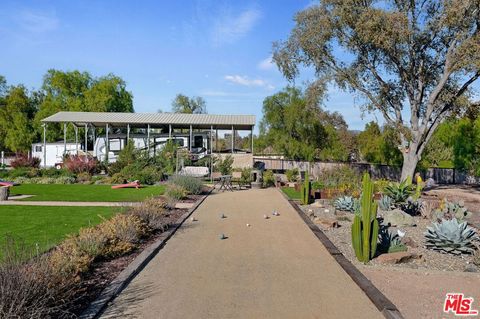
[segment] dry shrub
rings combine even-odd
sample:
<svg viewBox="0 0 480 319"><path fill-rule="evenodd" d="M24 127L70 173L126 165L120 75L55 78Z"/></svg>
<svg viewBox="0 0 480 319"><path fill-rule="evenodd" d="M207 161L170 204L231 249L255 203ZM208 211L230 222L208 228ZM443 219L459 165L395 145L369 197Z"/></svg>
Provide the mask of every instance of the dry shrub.
<svg viewBox="0 0 480 319"><path fill-rule="evenodd" d="M91 181L92 177L89 172L80 172L82 173L78 173L76 179L78 183L89 183Z"/></svg>
<svg viewBox="0 0 480 319"><path fill-rule="evenodd" d="M25 262L25 258L33 255L24 248L17 245L11 238L7 238L6 243L2 250L2 260L0 263L0 318L66 318L75 317L67 311L73 303L74 289L74 283L67 278L62 280L52 267L45 257L34 257Z"/></svg>
<svg viewBox="0 0 480 319"><path fill-rule="evenodd" d="M118 214L99 225L99 228L106 237L107 241L104 251L105 256L110 257L122 255L129 252L135 248L140 239L148 233L148 228L145 222L142 221L138 216L123 214Z"/></svg>
<svg viewBox="0 0 480 319"><path fill-rule="evenodd" d="M10 165L14 168L25 168L23 167L32 168L39 168L41 160L37 157L31 157L26 153L17 153L15 157L10 163Z"/></svg>
<svg viewBox="0 0 480 319"><path fill-rule="evenodd" d="M158 199L152 197L144 201L140 206L136 206L129 209L128 214L135 216L142 220L146 224L150 230L156 231L158 230L163 231L167 229L169 225L165 218L168 217L168 211L165 204L162 200Z"/></svg>
<svg viewBox="0 0 480 319"><path fill-rule="evenodd" d="M84 172L92 174L98 169L99 163L97 159L91 156L79 155L70 155L66 156L63 163L66 169L71 172L76 174Z"/></svg>
<svg viewBox="0 0 480 319"><path fill-rule="evenodd" d="M422 218L427 219L431 219L433 218L433 214L438 207L438 203L434 201L428 200L426 200L421 202L420 211Z"/></svg>

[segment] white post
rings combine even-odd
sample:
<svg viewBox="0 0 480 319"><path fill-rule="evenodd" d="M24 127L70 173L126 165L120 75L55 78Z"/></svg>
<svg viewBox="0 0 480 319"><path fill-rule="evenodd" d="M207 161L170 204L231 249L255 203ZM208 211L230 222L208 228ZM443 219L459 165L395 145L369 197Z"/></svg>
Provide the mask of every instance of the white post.
<svg viewBox="0 0 480 319"><path fill-rule="evenodd" d="M66 151L66 143L67 127L67 123L64 123L64 148L63 155L65 155Z"/></svg>
<svg viewBox="0 0 480 319"><path fill-rule="evenodd" d="M210 135L210 154L213 154L213 126L211 126Z"/></svg>
<svg viewBox="0 0 480 319"><path fill-rule="evenodd" d="M75 124L74 126L75 136L75 143L76 155L78 155L78 128Z"/></svg>
<svg viewBox="0 0 480 319"><path fill-rule="evenodd" d="M254 145L253 136L253 132L254 126L252 126L251 131L250 137L251 139L251 151L253 157L254 149Z"/></svg>
<svg viewBox="0 0 480 319"><path fill-rule="evenodd" d="M2 167L0 168L4 169L5 164L4 159L4 151L1 151L1 161Z"/></svg>
<svg viewBox="0 0 480 319"><path fill-rule="evenodd" d="M84 133L85 137L85 143L84 147L85 155L87 155L88 151L88 124L85 124L85 135Z"/></svg>
<svg viewBox="0 0 480 319"><path fill-rule="evenodd" d="M150 138L150 124L148 124L147 127L147 141L148 145L147 146L147 150L148 152L147 157L150 157L150 143L151 145Z"/></svg>
<svg viewBox="0 0 480 319"><path fill-rule="evenodd" d="M130 124L127 124L127 145L129 143L130 135Z"/></svg>
<svg viewBox="0 0 480 319"><path fill-rule="evenodd" d="M193 136L192 129L192 125L190 125L190 135L189 148L190 153L192 150Z"/></svg>
<svg viewBox="0 0 480 319"><path fill-rule="evenodd" d="M106 149L105 160L108 165L109 155L109 124L106 124Z"/></svg>
<svg viewBox="0 0 480 319"><path fill-rule="evenodd" d="M173 138L172 137L172 127L170 123L169 125L169 139Z"/></svg>
<svg viewBox="0 0 480 319"><path fill-rule="evenodd" d="M231 152L233 155L234 151L234 127L232 124L231 135Z"/></svg>
<svg viewBox="0 0 480 319"><path fill-rule="evenodd" d="M216 141L215 149L217 153L218 151L218 128L216 128L215 131L216 132L215 135L215 143Z"/></svg>
<svg viewBox="0 0 480 319"><path fill-rule="evenodd" d="M45 123L41 126L43 126L43 154L44 168L46 168L46 128L47 124Z"/></svg>

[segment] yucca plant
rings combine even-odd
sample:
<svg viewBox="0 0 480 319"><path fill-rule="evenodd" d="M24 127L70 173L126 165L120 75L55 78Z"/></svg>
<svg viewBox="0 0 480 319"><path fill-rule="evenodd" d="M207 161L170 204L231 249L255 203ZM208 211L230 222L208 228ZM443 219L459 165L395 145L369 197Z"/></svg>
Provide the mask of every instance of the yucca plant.
<svg viewBox="0 0 480 319"><path fill-rule="evenodd" d="M476 247L474 241L479 239L476 231L465 222L459 224L456 218L449 220L443 219L440 223L435 221L431 227L427 227L427 231L424 233L426 240L425 248L445 253L451 253L449 254L459 255L463 253L468 254L474 254Z"/></svg>

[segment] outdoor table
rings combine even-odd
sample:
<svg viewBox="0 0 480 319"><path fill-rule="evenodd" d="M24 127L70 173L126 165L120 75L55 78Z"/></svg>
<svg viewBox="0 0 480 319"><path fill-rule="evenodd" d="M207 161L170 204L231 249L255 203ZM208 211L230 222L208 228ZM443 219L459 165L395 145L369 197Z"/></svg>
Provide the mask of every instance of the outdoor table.
<svg viewBox="0 0 480 319"><path fill-rule="evenodd" d="M221 189L225 190L223 191L228 190L233 191L232 184L232 175L223 175L221 176L220 177L220 186L219 190L223 190Z"/></svg>

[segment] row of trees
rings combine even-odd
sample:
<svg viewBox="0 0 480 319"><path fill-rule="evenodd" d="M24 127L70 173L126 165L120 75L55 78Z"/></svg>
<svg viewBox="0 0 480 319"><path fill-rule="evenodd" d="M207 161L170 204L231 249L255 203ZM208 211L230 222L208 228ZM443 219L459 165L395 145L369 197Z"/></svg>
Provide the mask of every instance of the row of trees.
<svg viewBox="0 0 480 319"><path fill-rule="evenodd" d="M127 91L125 82L119 77L112 74L100 77L94 77L87 72L72 71L66 72L55 70L49 70L44 77L42 87L38 90L30 90L22 85L8 85L4 77L0 76L0 149L16 152L29 151L32 143L39 140L42 133L41 123L42 119L60 111L120 112L133 112L132 94ZM47 136L47 141L55 141L63 137L63 132L60 125L49 125Z"/></svg>

